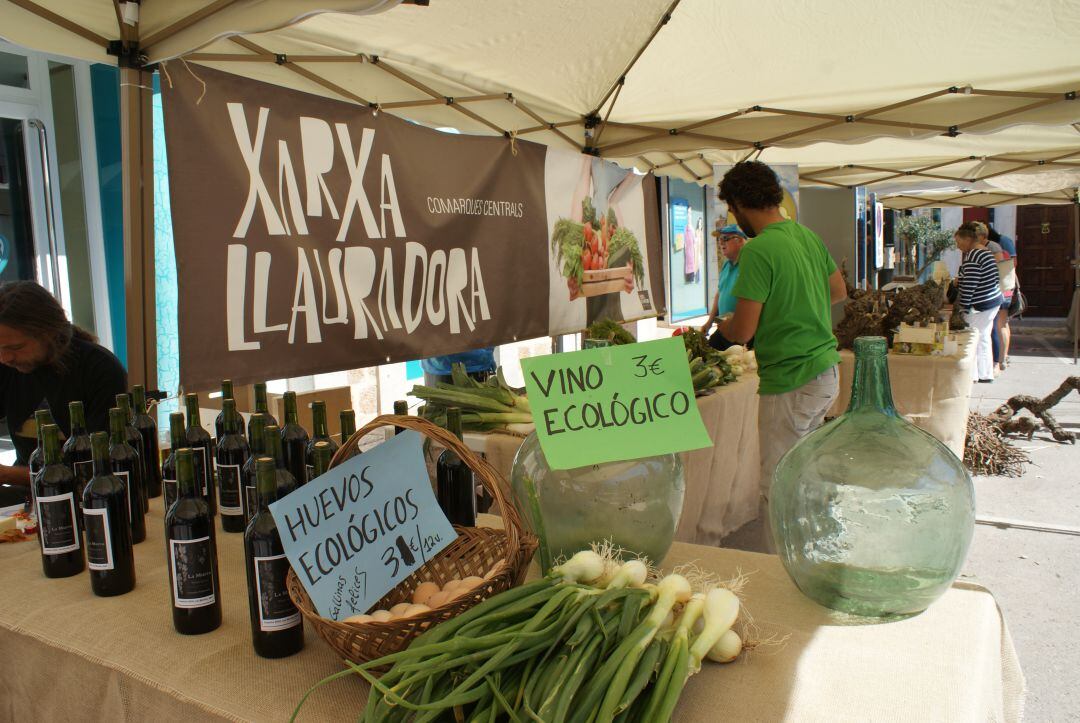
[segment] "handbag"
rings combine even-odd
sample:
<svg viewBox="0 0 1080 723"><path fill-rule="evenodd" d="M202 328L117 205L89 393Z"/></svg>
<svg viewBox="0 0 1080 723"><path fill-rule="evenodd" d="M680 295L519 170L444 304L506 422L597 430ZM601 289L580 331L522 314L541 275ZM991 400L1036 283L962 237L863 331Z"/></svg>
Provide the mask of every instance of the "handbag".
<svg viewBox="0 0 1080 723"><path fill-rule="evenodd" d="M1009 318L1021 317L1026 310L1028 306L1026 299L1019 287L1015 288L1007 312Z"/></svg>

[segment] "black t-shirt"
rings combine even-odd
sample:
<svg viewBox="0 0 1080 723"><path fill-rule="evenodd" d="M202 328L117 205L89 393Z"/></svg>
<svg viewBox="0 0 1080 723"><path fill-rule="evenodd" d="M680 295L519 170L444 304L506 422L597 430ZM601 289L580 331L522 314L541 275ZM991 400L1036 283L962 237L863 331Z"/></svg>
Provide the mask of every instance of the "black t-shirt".
<svg viewBox="0 0 1080 723"><path fill-rule="evenodd" d="M65 437L70 435L69 401L83 401L88 431L108 431L108 410L116 405L115 396L127 390L126 371L114 354L98 344L73 337L61 365L40 367L29 374L24 374L11 367L0 364L0 413L6 420L17 455L17 464L25 465L36 446L36 439L25 437L17 433L38 408L48 408Z"/></svg>

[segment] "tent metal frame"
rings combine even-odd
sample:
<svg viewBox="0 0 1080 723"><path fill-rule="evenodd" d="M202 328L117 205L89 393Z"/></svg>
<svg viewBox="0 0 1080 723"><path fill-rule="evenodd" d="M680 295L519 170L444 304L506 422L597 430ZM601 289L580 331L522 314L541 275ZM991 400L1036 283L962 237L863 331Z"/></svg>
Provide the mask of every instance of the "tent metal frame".
<svg viewBox="0 0 1080 723"><path fill-rule="evenodd" d="M239 34L229 39L246 53L192 52L182 56L185 61L211 63L273 63L344 99L378 110L399 110L444 104L508 140L548 131L579 152L610 158L634 157L652 172L676 167L700 183L712 178L712 163L700 152L660 151L666 159L658 164L648 159L648 143L669 136L692 140L700 148L749 151L747 159L773 148L811 142L814 134L846 123L929 132L950 137L1005 119L1021 123L1027 114L1054 104L1077 100L1077 89L1058 92L1035 90L1005 90L952 86L878 107L841 114L757 105L678 126L616 122L610 118L630 72L674 14L681 0L672 0L617 78L613 80L594 108L579 119L550 121L509 92L454 96L443 94L379 56L364 54L313 54L291 55L270 50ZM146 50L234 5L239 0L216 0L143 38L137 24L126 24L119 0L114 0L118 39L110 40L29 0L6 0L11 4L116 54L121 74L121 111L124 217L124 257L129 376L133 382L156 387L156 346L154 306L153 213L151 106L151 80L155 67L146 65ZM802 178L812 183L843 188L873 185L904 176L969 183L1040 165L1080 168L1080 148L1036 160L1001 155L983 158L970 156L901 169L849 164L803 173ZM369 63L427 98L374 103L320 75L306 65ZM957 94L1027 101L1016 107L943 125L885 118L884 114ZM806 119L806 127L755 140L724 135L725 123L755 116L778 116ZM534 124L519 130L506 129L474 110L481 103L509 103ZM975 159L1013 163L1013 168L970 178L930 172ZM852 170L880 173L880 177L857 184L842 183L843 172ZM634 132L605 145L599 143L608 128ZM960 205L966 193L949 199L929 201L925 205ZM994 197L1047 198L1041 194L1025 195L994 193ZM406 4L427 5L429 0L402 0ZM704 164L706 173L697 173L690 164Z"/></svg>

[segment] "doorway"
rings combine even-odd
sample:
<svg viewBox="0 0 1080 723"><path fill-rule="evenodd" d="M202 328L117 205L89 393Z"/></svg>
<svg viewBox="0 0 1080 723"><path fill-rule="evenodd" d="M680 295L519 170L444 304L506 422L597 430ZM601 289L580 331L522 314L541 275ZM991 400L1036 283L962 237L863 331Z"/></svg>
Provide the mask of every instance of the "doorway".
<svg viewBox="0 0 1080 723"><path fill-rule="evenodd" d="M1073 205L1028 205L1017 208L1017 267L1021 289L1028 303L1027 315L1039 317L1066 317L1069 312L1075 284L1075 274L1072 264L1076 251L1075 211Z"/></svg>

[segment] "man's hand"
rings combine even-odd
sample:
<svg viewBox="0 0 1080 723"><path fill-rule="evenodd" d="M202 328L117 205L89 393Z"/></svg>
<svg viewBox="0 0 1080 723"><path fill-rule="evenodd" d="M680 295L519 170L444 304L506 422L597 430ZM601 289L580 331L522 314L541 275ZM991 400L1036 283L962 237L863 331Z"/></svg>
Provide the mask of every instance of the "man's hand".
<svg viewBox="0 0 1080 723"><path fill-rule="evenodd" d="M829 276L829 283L831 302L834 305L844 300L848 297L846 283L840 270L836 270Z"/></svg>

